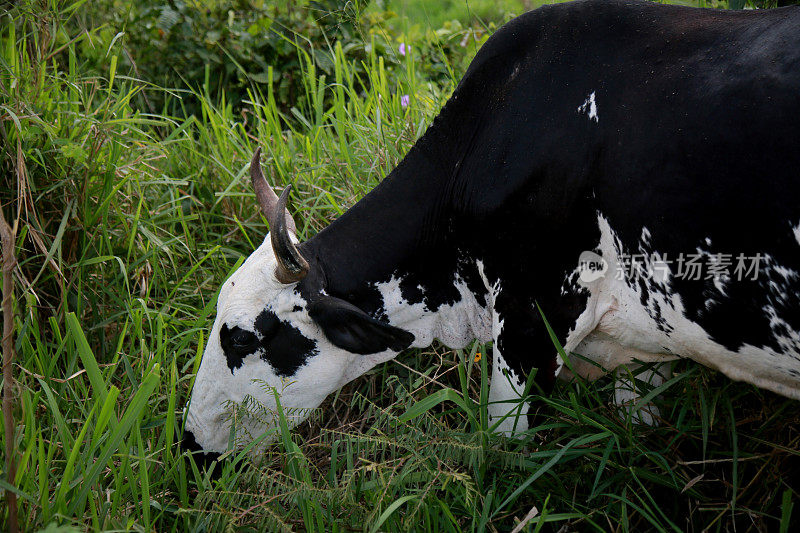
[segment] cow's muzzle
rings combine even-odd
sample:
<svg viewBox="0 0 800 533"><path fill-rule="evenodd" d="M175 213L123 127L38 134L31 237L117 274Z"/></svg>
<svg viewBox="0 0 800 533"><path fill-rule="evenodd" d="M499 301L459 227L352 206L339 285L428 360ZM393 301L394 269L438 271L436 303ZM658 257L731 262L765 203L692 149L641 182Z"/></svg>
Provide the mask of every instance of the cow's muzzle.
<svg viewBox="0 0 800 533"><path fill-rule="evenodd" d="M198 444L194 435L191 430L185 428L181 444L181 448L186 451L190 452L196 464L202 469L207 469L211 468L213 462L218 460L221 454L213 451L207 452ZM219 474L219 464L217 461L213 467L212 478Z"/></svg>

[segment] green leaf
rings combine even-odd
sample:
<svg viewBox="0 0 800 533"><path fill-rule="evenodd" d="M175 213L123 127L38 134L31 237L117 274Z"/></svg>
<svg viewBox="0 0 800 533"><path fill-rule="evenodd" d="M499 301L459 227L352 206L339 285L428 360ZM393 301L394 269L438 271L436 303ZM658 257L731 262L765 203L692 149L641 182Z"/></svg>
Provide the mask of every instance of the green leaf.
<svg viewBox="0 0 800 533"><path fill-rule="evenodd" d="M379 531L381 526L400 506L413 499L418 497L415 495L408 495L400 498L393 502L381 515L378 519L373 525L370 529L371 533L375 533Z"/></svg>
<svg viewBox="0 0 800 533"><path fill-rule="evenodd" d="M95 397L104 403L108 394L105 381L102 376L99 366L75 314L71 311L66 318L67 326L75 342L78 353L89 378Z"/></svg>
<svg viewBox="0 0 800 533"><path fill-rule="evenodd" d="M129 404L120 422L112 431L110 438L106 440L106 444L94 463L85 475L81 490L77 498L73 499L72 504L69 510L70 514L82 514L88 494L101 475L108 467L108 463L112 456L119 448L123 440L128 437L132 427L142 414L151 395L160 382L160 367L156 363L152 370L144 380Z"/></svg>
<svg viewBox="0 0 800 533"><path fill-rule="evenodd" d="M462 397L459 393L452 389L443 389L435 392L411 406L397 419L401 423L405 423L425 413L441 403L445 401L451 401L457 404L467 415L472 423L476 424L473 412L473 405Z"/></svg>

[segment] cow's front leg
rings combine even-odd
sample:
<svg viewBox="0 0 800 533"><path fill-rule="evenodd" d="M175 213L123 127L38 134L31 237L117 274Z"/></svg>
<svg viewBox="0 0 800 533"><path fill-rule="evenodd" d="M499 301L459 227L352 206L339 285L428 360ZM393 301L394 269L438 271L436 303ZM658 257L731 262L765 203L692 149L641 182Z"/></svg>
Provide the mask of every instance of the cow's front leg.
<svg viewBox="0 0 800 533"><path fill-rule="evenodd" d="M490 427L498 422L496 431L504 433L509 436L526 431L528 427L527 417L530 406L528 401L520 401L525 389L525 378L516 371L510 367L504 356L496 332L494 339L492 369L489 396L489 403L487 407ZM502 323L499 323L499 331L495 325L495 329L498 333L502 332ZM492 321L497 321L496 313Z"/></svg>
<svg viewBox="0 0 800 533"><path fill-rule="evenodd" d="M528 392L534 394L551 391L555 378L556 352L551 343L545 326L538 313L532 312L532 306L521 303L504 301L501 294L493 306L492 322L494 343L493 350L493 358L488 410L490 425L497 423L496 431L505 433L509 436L525 432L529 426L530 403L522 399L525 393L526 383L531 372L536 372L533 385Z"/></svg>

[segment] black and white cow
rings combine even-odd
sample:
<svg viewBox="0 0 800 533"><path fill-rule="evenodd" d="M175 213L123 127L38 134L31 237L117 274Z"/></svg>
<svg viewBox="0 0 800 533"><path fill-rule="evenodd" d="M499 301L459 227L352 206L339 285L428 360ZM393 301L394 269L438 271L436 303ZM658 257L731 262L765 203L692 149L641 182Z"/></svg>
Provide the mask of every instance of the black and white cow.
<svg viewBox="0 0 800 533"><path fill-rule="evenodd" d="M494 342L489 411L501 430L525 430L527 417L505 417L532 369L539 387L549 391L562 366L536 305L541 308L568 353L580 354L603 368L573 357L574 370L588 378L636 360L656 362L687 358L790 398L800 399L800 8L739 12L694 9L646 3L590 0L541 8L507 23L486 42L438 117L401 162L380 185L319 234L299 245L286 206L288 187L279 201L262 176L257 151L250 166L253 184L272 229L267 239L221 287L216 318L196 379L186 419L186 438L191 447L220 453L229 445L229 407L250 400L275 408L274 388L296 423L335 390L408 347L426 347L436 338L452 348L464 347L474 339ZM238 437L245 441L267 430L273 421L255 415L240 422Z"/></svg>

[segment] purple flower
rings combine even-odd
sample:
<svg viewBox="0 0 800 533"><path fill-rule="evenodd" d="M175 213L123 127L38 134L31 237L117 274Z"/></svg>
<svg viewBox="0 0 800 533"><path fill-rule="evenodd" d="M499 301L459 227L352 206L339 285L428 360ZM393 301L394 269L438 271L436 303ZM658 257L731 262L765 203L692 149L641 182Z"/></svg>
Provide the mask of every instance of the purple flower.
<svg viewBox="0 0 800 533"><path fill-rule="evenodd" d="M408 107L409 103L410 103L410 99L409 95L402 95L401 98L401 106L404 108Z"/></svg>
<svg viewBox="0 0 800 533"><path fill-rule="evenodd" d="M406 53L407 49L410 50L410 45L407 47L406 48L406 44L405 43L401 43L398 48L400 55L405 56L406 56Z"/></svg>

